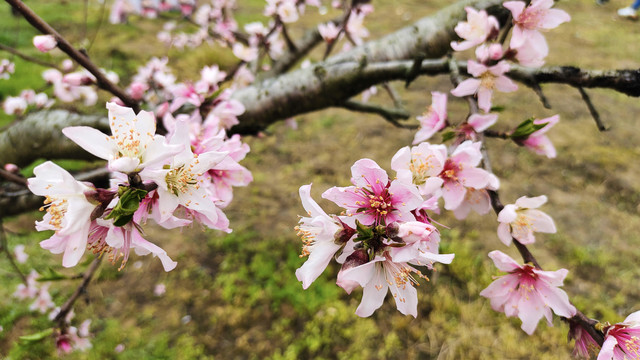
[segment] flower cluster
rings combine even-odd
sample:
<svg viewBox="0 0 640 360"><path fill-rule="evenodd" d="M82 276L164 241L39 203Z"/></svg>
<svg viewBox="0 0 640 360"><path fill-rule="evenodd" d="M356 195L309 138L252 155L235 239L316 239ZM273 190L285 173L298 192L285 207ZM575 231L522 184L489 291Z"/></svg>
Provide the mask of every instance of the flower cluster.
<svg viewBox="0 0 640 360"><path fill-rule="evenodd" d="M300 218L300 225L296 228L304 243L302 254L310 257L295 273L305 289L324 271L333 256L338 254L337 260L342 266L336 282L349 294L360 285L364 290L362 300L355 314L364 317L369 316L383 304L387 291L392 293L399 311L406 315L417 316L417 292L413 285L418 285L417 277L425 277L417 267L424 266L432 270L434 262L449 263L453 260L453 254L439 254L440 233L431 222L425 208L425 201L417 186L400 178L391 181L385 171L371 159L360 159L352 167L352 186L330 188L321 195L346 210L341 216L326 214L310 196L310 184L300 187L301 200L309 216Z"/></svg>
<svg viewBox="0 0 640 360"><path fill-rule="evenodd" d="M55 101L48 97L46 93L37 93L33 90L29 89L30 90L23 90L20 95L15 97L11 96L6 97L2 105L5 113L9 115L22 115L28 110L30 106L36 109L45 109L51 107Z"/></svg>
<svg viewBox="0 0 640 360"><path fill-rule="evenodd" d="M14 73L15 69L15 64L12 62L6 59L2 59L1 61L0 59L0 79L8 80L10 77L10 75Z"/></svg>
<svg viewBox="0 0 640 360"><path fill-rule="evenodd" d="M45 217L35 225L38 230L54 230L54 236L41 242L42 247L54 253L64 253L62 265L66 267L76 266L87 248L96 253L107 253L113 264L121 259L121 269L126 263L132 249L139 255L152 254L159 257L165 270L170 271L177 265L162 248L144 239L141 225L149 218L167 229L187 225L196 220L210 228L230 232L228 220L221 209L232 200L232 186L243 186L252 180L250 172L237 163L248 153L248 148L237 137L227 138L224 129L220 129L219 121L197 122L190 116L174 120L169 113L165 118L168 134L164 136L156 134L156 119L153 113L142 111L136 115L132 109L108 102L111 136L89 127L66 127L63 133L91 154L108 161L107 168L114 173L110 189L96 188L93 184L79 182L63 169L51 162L45 162L34 169L35 177L28 180L29 189L36 195L45 196Z"/></svg>

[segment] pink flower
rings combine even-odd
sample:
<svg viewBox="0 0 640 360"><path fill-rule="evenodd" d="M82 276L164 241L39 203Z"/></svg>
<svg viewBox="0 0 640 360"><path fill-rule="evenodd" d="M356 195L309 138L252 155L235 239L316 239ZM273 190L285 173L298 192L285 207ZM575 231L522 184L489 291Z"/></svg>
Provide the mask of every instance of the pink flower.
<svg viewBox="0 0 640 360"><path fill-rule="evenodd" d="M158 297L159 297L165 294L166 292L166 288L165 284L161 283L159 283L155 285L154 290L154 295Z"/></svg>
<svg viewBox="0 0 640 360"><path fill-rule="evenodd" d="M427 112L417 118L420 122L420 128L414 137L413 144L419 143L428 139L438 131L442 129L446 126L447 116L447 95L439 92L432 92L432 105L429 107Z"/></svg>
<svg viewBox="0 0 640 360"><path fill-rule="evenodd" d="M621 323L615 324L605 329L605 339L597 359L600 360L615 360L640 359L640 310L631 314Z"/></svg>
<svg viewBox="0 0 640 360"><path fill-rule="evenodd" d="M351 167L352 175L351 181L354 186L340 188L334 186L323 193L322 197L331 201L342 207L347 209L347 216L342 220L354 229L356 219L365 225L378 224L389 224L395 221L411 221L415 219L411 212L422 203L422 198L416 188L396 180L389 182L388 176L385 170L381 169L372 159L360 159Z"/></svg>
<svg viewBox="0 0 640 360"><path fill-rule="evenodd" d="M483 189L489 186L493 180L490 173L477 167L482 159L482 155L480 151L481 143L477 142L465 141L457 147L451 155L446 161L442 171L439 175L444 180L442 191L442 195L445 202L445 209L449 210L453 210L460 206L465 198L467 188Z"/></svg>
<svg viewBox="0 0 640 360"><path fill-rule="evenodd" d="M296 276L302 283L304 289L307 289L312 282L323 272L334 255L343 245L336 242L337 238L343 228L335 219L327 215L311 197L310 193L311 185L304 185L300 187L299 192L303 206L309 216L300 218L299 224L296 229L304 244L301 256L309 256L308 260L296 271Z"/></svg>
<svg viewBox="0 0 640 360"><path fill-rule="evenodd" d="M21 97L16 97L8 96L3 103L3 108L4 112L8 115L22 115L26 110L28 105L26 100Z"/></svg>
<svg viewBox="0 0 640 360"><path fill-rule="evenodd" d="M36 280L40 275L33 269L30 274L27 276L27 280L26 284L21 283L17 286L16 291L11 295L18 299L23 300L28 298L31 299L35 298L38 293L39 289L38 288L38 284Z"/></svg>
<svg viewBox="0 0 640 360"><path fill-rule="evenodd" d="M57 46L57 41L54 36L50 35L38 35L33 38L33 43L36 48L40 51L43 52L47 52L51 50Z"/></svg>
<svg viewBox="0 0 640 360"><path fill-rule="evenodd" d="M447 151L445 145L432 145L424 141L417 146L410 148L408 146L401 149L393 156L391 163L391 168L397 172L397 179L406 184L412 184L418 187L421 195L426 198L432 195L440 195L439 191L444 181L438 176L444 168L447 156Z"/></svg>
<svg viewBox="0 0 640 360"><path fill-rule="evenodd" d="M517 90L517 85L510 79L504 75L509 69L509 64L505 61L501 61L494 65L489 67L469 59L467 67L467 71L475 78L470 78L463 81L454 89L450 92L455 96L460 97L477 94L478 100L478 105L484 112L489 112L491 108L491 98L494 90L498 90L502 92L512 92Z"/></svg>
<svg viewBox="0 0 640 360"><path fill-rule="evenodd" d="M477 133L483 132L488 128L497 122L498 116L497 114L481 114L475 113L468 117L467 123L473 128L473 130Z"/></svg>
<svg viewBox="0 0 640 360"><path fill-rule="evenodd" d="M42 247L56 254L64 252L62 263L64 267L71 267L76 265L85 251L91 221L90 217L96 206L87 200L87 194L96 191L93 187L77 181L65 170L51 162L47 161L34 169L34 178L28 179L28 187L34 194L46 197L45 206L41 208L47 211L42 221L36 223L37 231L50 230L56 231L52 237L39 243Z"/></svg>
<svg viewBox="0 0 640 360"><path fill-rule="evenodd" d="M529 264L521 265L507 255L499 251L493 251L488 254L497 268L509 273L498 278L479 294L490 299L492 308L496 311L504 312L507 317L517 316L523 322L521 327L529 336L533 333L540 319L544 316L547 320L549 325L552 326L552 310L556 315L569 318L576 314L576 309L569 301L567 294L559 288L563 283L568 271L564 269L553 271L543 271L535 268Z"/></svg>
<svg viewBox="0 0 640 360"><path fill-rule="evenodd" d="M394 263L387 254L386 256L377 256L372 260L362 264L351 264L349 257L338 274L337 284L343 288L349 295L358 285L363 287L363 294L361 302L356 311L356 315L363 317L368 317L383 304L388 290L392 293L398 309L402 314L417 317L417 292L413 284L418 282L413 278L412 273L421 275L419 271L406 263ZM358 256L359 251L353 254Z"/></svg>
<svg viewBox="0 0 640 360"><path fill-rule="evenodd" d="M432 225L419 221L412 221L400 223L397 236L405 242L405 245L401 247L389 247L389 253L391 258L394 262L399 263L406 262L414 265L425 266L432 270L434 262L450 264L454 258L454 254L439 254L440 235L438 230Z"/></svg>
<svg viewBox="0 0 640 360"><path fill-rule="evenodd" d="M487 14L485 10L477 11L470 7L465 7L467 14L467 22L459 22L454 29L460 38L464 39L466 41L458 42L451 42L451 47L457 51L461 51L469 49L484 42L491 35L499 30L499 24L496 18Z"/></svg>
<svg viewBox="0 0 640 360"><path fill-rule="evenodd" d="M524 196L519 198L516 203L507 205L502 209L498 215L498 220L500 224L498 227L498 236L505 245L509 246L514 238L523 244L529 244L535 242L534 232L555 233L556 229L552 218L545 213L536 209L542 205L547 201L547 197L543 195L538 197L530 198Z"/></svg>
<svg viewBox="0 0 640 360"><path fill-rule="evenodd" d="M50 293L48 291L49 285L47 284L40 289L37 296L35 301L31 304L29 309L32 311L38 310L42 314L46 313L48 309L55 307L55 303L53 303Z"/></svg>
<svg viewBox="0 0 640 360"><path fill-rule="evenodd" d="M475 51L476 57L480 62L484 63L490 60L496 61L502 59L504 55L504 52L501 44L493 43L495 44L483 44L477 47Z"/></svg>
<svg viewBox="0 0 640 360"><path fill-rule="evenodd" d="M109 161L109 169L125 173L139 171L148 166L162 166L167 159L181 151L184 145L168 145L162 135L155 135L156 129L155 117L152 112L141 111L136 115L131 108L123 107L113 103L107 103L108 113L112 135L108 136L96 129L84 126L67 127L62 130L65 135L85 150L99 158Z"/></svg>
<svg viewBox="0 0 640 360"><path fill-rule="evenodd" d="M569 340L575 339L575 345L572 354L575 358L588 359L592 359L591 353L599 352L600 346L586 330L576 323L570 321L570 330L568 336Z"/></svg>
<svg viewBox="0 0 640 360"><path fill-rule="evenodd" d="M238 42L233 45L232 50L233 54L238 58L246 62L250 62L254 60L258 57L258 48L250 46L245 46Z"/></svg>
<svg viewBox="0 0 640 360"><path fill-rule="evenodd" d="M17 262L20 263L24 263L28 260L29 255L24 252L25 246L26 245L19 244L21 245L16 245L14 248L14 254Z"/></svg>
<svg viewBox="0 0 640 360"><path fill-rule="evenodd" d="M551 117L543 119L537 119L532 122L537 125L547 124L544 127L529 135L525 140L517 141L534 152L540 155L544 155L550 158L555 158L557 154L556 150L551 141L546 135L546 134L555 124L559 122L559 115L555 115Z"/></svg>
<svg viewBox="0 0 640 360"><path fill-rule="evenodd" d="M325 24L323 23L318 25L318 30L322 38L328 43L330 43L337 39L337 38L340 34L341 30L341 28L337 27L333 22L329 22Z"/></svg>
<svg viewBox="0 0 640 360"><path fill-rule="evenodd" d="M510 47L516 49L523 45L527 40L531 42L531 46L544 52L548 52L548 47L545 39L540 31L548 30L556 27L565 22L570 21L570 17L565 11L557 9L551 9L554 3L554 0L533 0L528 7L521 1L507 1L502 5L511 11L515 26L514 26L511 40Z"/></svg>

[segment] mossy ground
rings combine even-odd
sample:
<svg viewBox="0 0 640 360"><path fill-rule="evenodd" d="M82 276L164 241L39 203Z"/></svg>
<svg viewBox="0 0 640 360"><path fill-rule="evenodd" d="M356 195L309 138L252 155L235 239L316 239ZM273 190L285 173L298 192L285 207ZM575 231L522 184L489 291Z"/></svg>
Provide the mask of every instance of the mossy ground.
<svg viewBox="0 0 640 360"><path fill-rule="evenodd" d="M566 341L567 325L555 318L553 328L541 322L533 337L522 332L519 321L495 312L478 294L498 273L485 254L496 248L517 258L517 253L497 240L495 215L473 215L461 222L446 214L437 219L452 228L443 230L442 252L455 252L455 261L428 274L431 281L420 283L418 318L401 316L390 299L370 318L362 319L354 315L361 293L348 296L334 284L338 269L334 264L305 292L293 274L305 259L298 258L300 243L293 229L302 210L297 193L299 185L311 183L316 200L327 187L348 185L350 164L363 157L370 157L387 169L394 152L412 141L413 132L396 129L379 118L335 109L299 117L299 129L294 131L281 124L271 127L264 138L246 138L252 150L243 164L253 172L255 180L249 187L236 189L234 202L225 210L235 231L229 235L193 228L179 232L148 228L147 238L164 247L179 264L176 270L165 274L156 258L133 258L121 273L105 263L76 311L78 321L92 318L93 350L69 355L69 359L183 359L206 358L231 359L369 359L373 358L476 359L568 359L572 347ZM502 179L501 194L504 202L513 202L518 196L547 194L549 202L544 208L556 221L559 233L540 237L531 248L545 269L568 268L565 289L576 306L589 316L614 323L640 308L640 289L635 285L640 277L639 161L640 139L637 129L638 100L604 90L588 90L610 131L599 133L576 89L561 85L544 85L544 90L554 109L546 110L526 87L511 95L497 94L496 104L505 106L498 128L505 129L531 116L544 117L559 113L562 121L549 133L559 152L555 160L543 158L501 140L488 141L495 172ZM640 24L615 18L615 8L628 5L622 0L598 8L591 0L558 3L573 16L573 21L548 34L550 48L549 65L570 65L602 69L639 67L637 39L640 34ZM205 46L192 52L168 50L154 40L160 22L134 19L127 25L113 26L103 22L98 33L100 6L90 1L87 37L95 39L89 53L102 67L115 69L124 79L134 73L137 66L153 55L169 54L180 78L194 76L200 66L216 63L233 64L229 54ZM15 359L42 359L55 355L53 341L44 341L28 347L18 345L18 337L48 328L50 321L27 310L29 303L10 298L19 281L4 258L0 258L0 357ZM53 267L68 275L83 269L61 269L59 257L41 250L36 243L49 235L33 232L33 221L39 214L29 214L5 221L11 247L26 243L30 259L23 269ZM431 12L450 2L409 0L400 5L388 1L378 4L370 22L374 38ZM82 2L30 1L61 33L80 43L84 36ZM9 16L7 5L1 7L0 42L18 47L29 53L59 61L60 54L41 55L29 48L33 31L25 23ZM414 115L430 104L430 90L448 91L451 87L446 76L417 80L402 96ZM14 95L26 84L39 89L41 68L15 59L17 69L12 81L0 81L0 95ZM73 281L52 286L53 299L60 304L76 285ZM465 102L450 98L450 117L454 122L466 114ZM250 13L242 21L259 19L260 1L254 0L238 4ZM165 283L167 293L159 298L152 294L155 284ZM122 354L112 351L120 343L126 347ZM102 112L102 105L79 111ZM329 202L320 201L327 210L336 210ZM371 101L385 102L383 93Z"/></svg>

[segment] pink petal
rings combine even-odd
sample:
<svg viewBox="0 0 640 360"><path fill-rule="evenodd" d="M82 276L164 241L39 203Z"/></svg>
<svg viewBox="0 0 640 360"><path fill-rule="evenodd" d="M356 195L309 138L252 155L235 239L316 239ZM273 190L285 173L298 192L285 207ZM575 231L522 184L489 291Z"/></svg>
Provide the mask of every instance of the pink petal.
<svg viewBox="0 0 640 360"><path fill-rule="evenodd" d="M524 211L526 215L531 223L532 227L535 232L552 233L556 233L556 228L553 220L550 216L543 212L538 210L530 210L532 209Z"/></svg>
<svg viewBox="0 0 640 360"><path fill-rule="evenodd" d="M518 88L517 84L516 84L509 78L505 76L500 76L495 79L495 85L496 89L502 92L512 92L517 90Z"/></svg>
<svg viewBox="0 0 640 360"><path fill-rule="evenodd" d="M415 319L417 316L417 302L418 302L416 289L410 284L403 284L399 285L396 281L391 280L391 284L389 285L389 289L393 296L396 303L397 308L402 314L407 315L412 315Z"/></svg>
<svg viewBox="0 0 640 360"><path fill-rule="evenodd" d="M461 97L476 94L481 83L480 79L470 78L461 82L455 89L451 90L451 94L458 97Z"/></svg>
<svg viewBox="0 0 640 360"><path fill-rule="evenodd" d="M479 168L473 167L468 168L464 168L458 172L458 178L461 183L466 187L471 187L477 189L481 189L486 187L490 180L489 173L485 170Z"/></svg>
<svg viewBox="0 0 640 360"><path fill-rule="evenodd" d="M469 60L467 64L467 72L476 78L480 77L483 74L488 71L488 70L487 66L472 60Z"/></svg>
<svg viewBox="0 0 640 360"><path fill-rule="evenodd" d="M511 272L517 269L520 269L521 267L517 262L507 255L500 251L494 250L487 255L493 260L496 267L500 270L506 272Z"/></svg>
<svg viewBox="0 0 640 360"><path fill-rule="evenodd" d="M351 168L352 176L352 182L355 186L366 187L376 193L380 192L385 188L388 183L388 176L385 170L384 170L373 160L365 158L357 161L354 164Z"/></svg>
<svg viewBox="0 0 640 360"><path fill-rule="evenodd" d="M479 108L488 113L491 109L492 101L491 103L492 94L492 90L488 89L484 87L480 87L479 86L477 95Z"/></svg>
<svg viewBox="0 0 640 360"><path fill-rule="evenodd" d="M576 314L576 308L571 304L567 295L565 291L556 287L546 285L540 285L539 282L536 286L536 288L543 297L544 302L548 306L553 310L556 315L561 316L566 318L570 318Z"/></svg>
<svg viewBox="0 0 640 360"><path fill-rule="evenodd" d="M522 209L533 209L537 208L541 206L545 203L547 202L547 198L544 194L540 196L536 197L528 197L524 196L517 199L515 203L516 206Z"/></svg>
<svg viewBox="0 0 640 360"><path fill-rule="evenodd" d="M509 224L501 222L498 226L497 233L499 238L506 246L510 246L512 242L512 238Z"/></svg>
<svg viewBox="0 0 640 360"><path fill-rule="evenodd" d="M539 26L540 28L545 29L551 29L556 27L563 23L572 20L569 14L563 10L557 9L549 9L544 16Z"/></svg>
<svg viewBox="0 0 640 360"><path fill-rule="evenodd" d="M503 3L503 6L511 11L513 19L518 19L519 15L520 16L524 9L526 5L524 2L520 1L508 1Z"/></svg>
<svg viewBox="0 0 640 360"><path fill-rule="evenodd" d="M364 264L343 270L341 269L338 274L337 285L343 288L348 294L359 285L364 288L373 278L377 273L376 262L383 261L384 257L377 257L377 258Z"/></svg>
<svg viewBox="0 0 640 360"><path fill-rule="evenodd" d="M355 313L361 317L368 317L384 303L384 299L387 293L387 282L384 275L384 271L381 266L375 266L375 272L372 278L364 288L361 302Z"/></svg>
<svg viewBox="0 0 640 360"><path fill-rule="evenodd" d="M532 294L528 296L521 296L517 304L518 312L518 316L522 322L521 327L527 334L532 335L539 321L544 315L544 311L545 307L544 303L537 294Z"/></svg>
<svg viewBox="0 0 640 360"><path fill-rule="evenodd" d="M485 114L483 115L475 113L477 114L473 114L468 118L467 123L473 127L476 132L482 132L497 122L498 116L497 114Z"/></svg>
<svg viewBox="0 0 640 360"><path fill-rule="evenodd" d="M444 199L445 203L445 210L452 210L456 208L461 204L464 199L465 194L467 190L464 186L458 182L445 182L442 191L442 195Z"/></svg>
<svg viewBox="0 0 640 360"><path fill-rule="evenodd" d="M62 133L86 151L99 158L106 160L110 160L111 157L117 154L117 149L113 143L109 140L109 136L96 129L86 126L75 126L62 129Z"/></svg>

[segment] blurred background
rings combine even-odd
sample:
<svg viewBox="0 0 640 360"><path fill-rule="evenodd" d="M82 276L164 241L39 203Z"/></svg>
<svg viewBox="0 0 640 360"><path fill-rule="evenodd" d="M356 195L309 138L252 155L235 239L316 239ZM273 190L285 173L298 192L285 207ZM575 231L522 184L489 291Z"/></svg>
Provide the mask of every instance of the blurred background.
<svg viewBox="0 0 640 360"><path fill-rule="evenodd" d="M233 203L225 210L234 231L229 235L196 227L179 232L147 226L146 238L164 248L179 265L174 271L165 274L158 259L133 256L123 271L105 262L82 300L76 304L74 324L91 318L92 349L67 355L68 359L305 359L409 359L569 359L573 344L567 342L568 326L555 317L553 328L541 322L532 337L520 330L520 321L495 312L479 293L498 273L486 253L498 249L520 260L515 248L506 248L497 237L494 213L482 217L474 213L462 222L445 213L435 219L451 229L442 228L441 252L457 254L451 266L439 265L418 288L418 318L401 315L390 298L368 319L354 315L362 291L348 295L334 283L338 268L333 264L305 292L293 273L306 259L299 258L301 242L293 229L303 211L297 191L302 184L313 183L312 194L329 213L339 210L319 195L330 186L349 186L350 166L357 160L368 156L390 172L390 159L398 149L411 143L414 132L394 127L378 117L331 109L298 117L297 131L280 122L268 129L263 138L245 138L252 150L242 164L252 171L255 181L247 188L235 188ZM543 118L559 113L561 122L548 133L558 151L557 159L547 159L503 140L487 140L494 172L501 180L501 199L510 204L521 196L548 195L549 201L542 209L554 218L558 233L537 235L537 242L529 247L545 270L569 269L564 288L575 305L589 317L613 323L640 309L640 217L640 144L637 122L640 101L608 90L586 89L609 131L599 132L576 88L549 84L542 87L554 109L544 109L535 94L523 86L516 93L495 95L494 105L503 106L496 129L507 129L530 117ZM203 65L233 66L235 60L228 50L207 46L185 51L169 49L155 38L166 19L131 18L128 24L110 25L107 18L110 2L82 1L32 0L27 3L65 37L87 48L94 62L119 74L123 84L152 56L168 56L179 81L196 77ZM569 12L573 20L546 34L550 49L547 66L568 65L592 69L637 69L640 65L640 23L616 17L616 10L630 4L613 0L600 7L592 0L576 0L555 5ZM22 347L17 338L52 326L46 316L29 311L29 302L10 297L20 282L4 256L0 259L0 359L43 359L56 355L53 338ZM373 1L376 10L366 20L373 39L400 28L451 3L443 0ZM71 276L83 268L62 269L59 257L39 248L38 242L51 236L47 233L35 233L33 223L43 214L36 212L5 220L10 248L23 243L30 258L21 268L43 271L50 267ZM12 16L7 3L0 6L0 42L57 63L65 58L59 51L40 55L30 42L36 33L23 19ZM410 123L431 104L430 90L446 92L452 89L448 76L418 79L405 91L402 83L393 84L414 116ZM42 67L1 52L0 58L11 58L17 68L10 81L0 80L0 96L17 95L23 88L43 88ZM240 24L262 19L263 0L239 0L237 14ZM49 290L58 305L78 286L76 280L54 283ZM468 114L465 101L449 97L449 118L456 123ZM62 104L69 110L107 115L103 105L111 96L101 91L102 100L94 108ZM306 16L292 29L295 38L306 25L316 25L314 16ZM369 101L391 105L383 90ZM87 167L86 163L59 162L71 169ZM153 292L159 283L167 289L160 297ZM311 59L320 59L324 48L311 55ZM2 113L2 126L13 120Z"/></svg>

